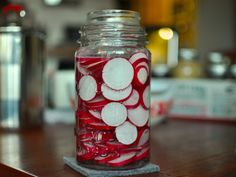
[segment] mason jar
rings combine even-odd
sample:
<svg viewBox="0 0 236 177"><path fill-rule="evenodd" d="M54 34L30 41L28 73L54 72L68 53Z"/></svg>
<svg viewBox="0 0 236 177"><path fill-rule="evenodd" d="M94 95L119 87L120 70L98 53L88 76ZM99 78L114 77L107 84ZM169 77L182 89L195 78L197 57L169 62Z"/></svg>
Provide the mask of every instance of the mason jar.
<svg viewBox="0 0 236 177"><path fill-rule="evenodd" d="M82 165L90 168L101 169L128 169L140 167L146 164L149 160L149 156L150 148L149 143L150 129L149 120L150 98L150 52L145 48L146 40L146 34L144 30L140 25L140 16L137 12L125 10L102 10L88 13L87 17L88 23L81 28L81 35L80 48L76 51L75 58L76 74L75 78L76 82L76 91L77 103L75 115L76 119L75 133L76 139L76 154L77 162Z"/></svg>

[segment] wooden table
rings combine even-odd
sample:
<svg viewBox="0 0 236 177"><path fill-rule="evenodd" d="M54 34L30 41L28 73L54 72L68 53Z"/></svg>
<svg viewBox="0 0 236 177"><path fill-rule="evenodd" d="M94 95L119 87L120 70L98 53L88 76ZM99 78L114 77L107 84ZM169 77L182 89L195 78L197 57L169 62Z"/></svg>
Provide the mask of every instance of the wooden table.
<svg viewBox="0 0 236 177"><path fill-rule="evenodd" d="M148 177L223 177L236 177L236 158L235 154L236 146L236 126L231 124L220 124L212 123L176 121L170 120L167 123L153 127L152 130L151 161L160 165L161 169L160 173L149 174ZM62 156L73 156L75 151L74 144L73 125L59 125L48 125L41 129L27 130L17 133L0 131L0 177L28 177L33 175L44 177L78 177L82 176L63 164ZM27 174L17 170L20 169L29 173ZM146 175L135 175L137 177L148 176Z"/></svg>

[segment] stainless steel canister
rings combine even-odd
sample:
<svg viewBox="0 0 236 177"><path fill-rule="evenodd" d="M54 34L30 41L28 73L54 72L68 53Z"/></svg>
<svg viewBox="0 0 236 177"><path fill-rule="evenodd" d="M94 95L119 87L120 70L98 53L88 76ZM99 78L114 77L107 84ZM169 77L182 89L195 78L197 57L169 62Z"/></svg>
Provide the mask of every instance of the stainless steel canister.
<svg viewBox="0 0 236 177"><path fill-rule="evenodd" d="M0 128L5 128L16 129L24 127L41 126L43 121L43 69L44 47L44 37L43 33L28 29L28 30L23 29L19 26L7 26L3 27L0 27Z"/></svg>

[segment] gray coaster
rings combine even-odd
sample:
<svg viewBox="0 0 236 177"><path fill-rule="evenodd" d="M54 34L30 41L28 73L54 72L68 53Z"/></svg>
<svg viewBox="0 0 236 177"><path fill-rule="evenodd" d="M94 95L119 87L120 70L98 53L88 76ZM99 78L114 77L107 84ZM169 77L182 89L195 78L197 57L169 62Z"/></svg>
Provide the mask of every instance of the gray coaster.
<svg viewBox="0 0 236 177"><path fill-rule="evenodd" d="M87 177L113 177L124 176L128 176L142 174L150 173L159 172L160 170L159 166L151 163L149 163L146 165L140 168L133 169L129 170L99 170L91 169L78 165L75 159L76 158L68 157L64 157L63 159L65 163L66 164L76 171L82 174Z"/></svg>

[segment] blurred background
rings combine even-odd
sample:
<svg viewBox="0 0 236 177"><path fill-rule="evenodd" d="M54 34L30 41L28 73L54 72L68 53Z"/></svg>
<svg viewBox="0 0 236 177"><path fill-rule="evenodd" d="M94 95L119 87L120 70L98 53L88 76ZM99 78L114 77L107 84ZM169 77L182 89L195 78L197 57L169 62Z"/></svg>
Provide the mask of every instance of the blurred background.
<svg viewBox="0 0 236 177"><path fill-rule="evenodd" d="M19 67L27 73L19 78L19 85L24 84L24 80L31 80L32 84L24 89L28 91L24 95L23 99L28 100L23 105L17 106L21 98L21 105L23 100L19 95L14 97L17 103L5 103L15 110L24 107L30 107L26 115L40 116L42 112L36 114L38 107L47 109L45 118L47 122L65 121L73 122L74 118L72 110L74 98L74 52L80 46L77 42L80 38L79 29L86 21L86 14L91 11L102 9L128 9L140 12L142 19L142 26L147 30L149 42L147 46L152 54L152 105L151 114L154 124L168 118L231 121L236 121L236 76L236 2L231 0L117 0L30 0L0 0L0 26L20 26L30 31L29 39L19 44L18 50L22 51L25 65ZM5 34L14 33L15 29L8 30L1 28L0 33L0 65L3 69L4 64L3 59L10 50L15 51L17 45ZM10 87L1 88L1 108L8 98L4 95ZM0 77L1 85L7 76L3 74L5 70L1 69ZM43 89L35 92L37 83ZM5 116L11 116L9 112L3 114L3 109L1 114ZM43 100L38 99L41 95L45 95ZM36 68L40 68L36 75ZM8 72L9 78L13 76ZM8 58L14 54L8 54ZM14 93L18 92L13 89Z"/></svg>

